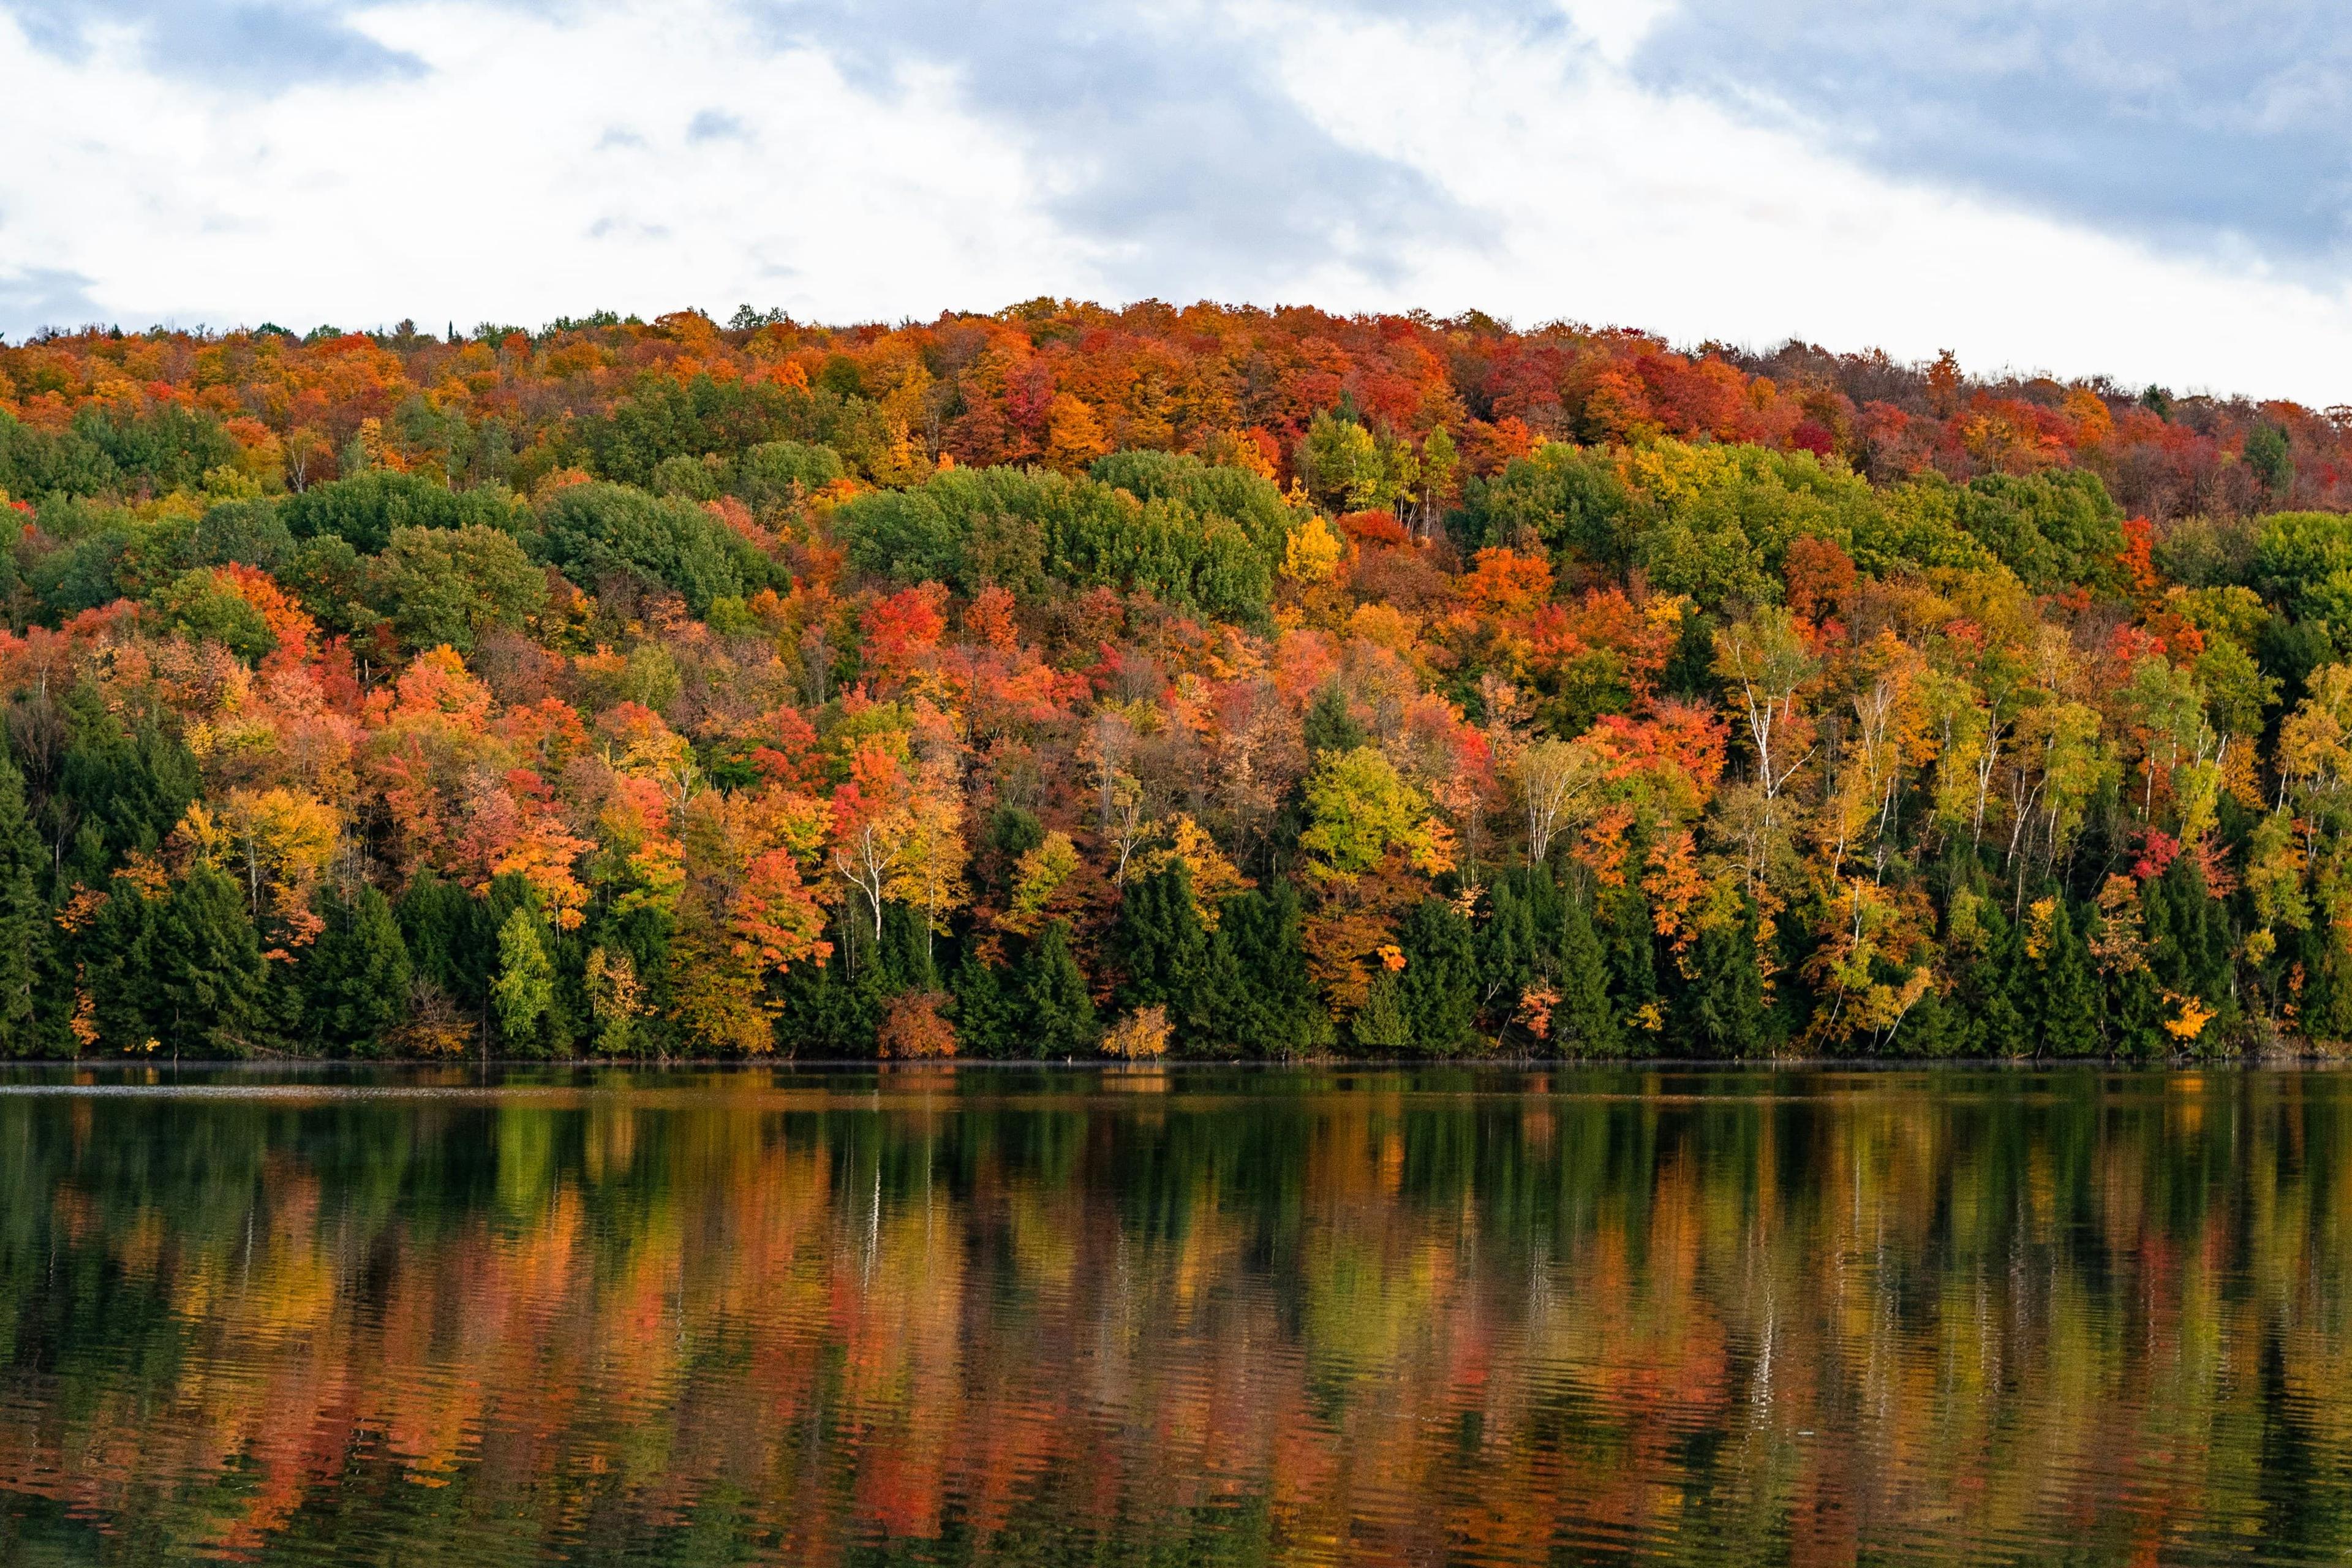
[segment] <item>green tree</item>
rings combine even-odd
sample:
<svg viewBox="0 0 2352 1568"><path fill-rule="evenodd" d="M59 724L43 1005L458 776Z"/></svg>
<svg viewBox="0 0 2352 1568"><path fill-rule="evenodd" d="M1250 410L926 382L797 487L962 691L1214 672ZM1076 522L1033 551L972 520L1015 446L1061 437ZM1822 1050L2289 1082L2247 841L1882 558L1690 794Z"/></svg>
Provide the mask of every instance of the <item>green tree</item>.
<svg viewBox="0 0 2352 1568"><path fill-rule="evenodd" d="M454 529L395 528L387 547L366 570L369 599L386 616L406 647L419 650L444 644L469 652L484 631L520 628L546 604L546 573L531 563L513 538L484 526L473 525Z"/></svg>
<svg viewBox="0 0 2352 1568"><path fill-rule="evenodd" d="M1695 1054L1734 1058L1756 1055L1765 1047L1765 1014L1756 942L1756 913L1752 900L1743 900L1743 913L1738 921L1721 921L1704 925L1693 942L1689 961L1690 974L1677 1000L1676 1026L1686 1047Z"/></svg>
<svg viewBox="0 0 2352 1568"><path fill-rule="evenodd" d="M174 1056L245 1055L256 1043L251 1033L261 1019L266 979L257 934L249 918L245 890L212 866L199 862L169 891L158 891L128 877L116 878L85 942L84 973L102 1043L120 1050L142 1051L151 1048Z"/></svg>
<svg viewBox="0 0 2352 1568"><path fill-rule="evenodd" d="M1264 889L1233 895L1222 903L1218 940L1232 953L1235 981L1233 1003L1222 1025L1230 1042L1247 1056L1280 1059L1307 1055L1331 1042L1332 1023L1318 996L1305 959L1302 910L1297 890L1287 879L1274 879Z"/></svg>
<svg viewBox="0 0 2352 1568"><path fill-rule="evenodd" d="M341 1050L372 1050L380 1047L387 1032L401 1022L407 1010L413 971L404 937L388 899L373 886L362 885L352 899L331 889L317 900L323 927L299 966L305 1032L315 1044Z"/></svg>
<svg viewBox="0 0 2352 1568"><path fill-rule="evenodd" d="M1072 951L1068 921L1057 920L1048 924L1030 951L1024 967L1023 992L1028 1009L1027 1024L1036 1057L1079 1056L1093 1049L1097 1034L1095 1012L1085 976Z"/></svg>
<svg viewBox="0 0 2352 1568"><path fill-rule="evenodd" d="M511 1048L537 1050L543 1041L543 1026L553 1007L555 972L541 934L543 920L529 907L517 907L498 933L499 972L490 988L502 1035Z"/></svg>
<svg viewBox="0 0 2352 1568"><path fill-rule="evenodd" d="M2091 964L2084 939L2063 898L2052 900L2046 928L2041 938L2033 1018L2039 1053L2063 1058L2098 1055L2102 1043L2100 988Z"/></svg>
<svg viewBox="0 0 2352 1568"><path fill-rule="evenodd" d="M1608 965L1603 945L1582 900L1570 892L1561 901L1558 970L1559 999L1553 1011L1552 1037L1560 1054L1607 1058L1619 1053L1621 1034L1608 989Z"/></svg>
<svg viewBox="0 0 2352 1568"><path fill-rule="evenodd" d="M22 778L12 762L0 755L0 1056L47 1055L61 1049L67 1041L60 1019L67 991L56 964L52 913L39 886L49 861L29 818Z"/></svg>
<svg viewBox="0 0 2352 1568"><path fill-rule="evenodd" d="M1399 928L1398 943L1407 963L1397 977L1398 1004L1409 1028L1411 1049L1428 1055L1454 1055L1473 1050L1481 1044L1475 1024L1478 988L1478 966L1473 933L1467 921L1449 900L1429 897L1408 912Z"/></svg>

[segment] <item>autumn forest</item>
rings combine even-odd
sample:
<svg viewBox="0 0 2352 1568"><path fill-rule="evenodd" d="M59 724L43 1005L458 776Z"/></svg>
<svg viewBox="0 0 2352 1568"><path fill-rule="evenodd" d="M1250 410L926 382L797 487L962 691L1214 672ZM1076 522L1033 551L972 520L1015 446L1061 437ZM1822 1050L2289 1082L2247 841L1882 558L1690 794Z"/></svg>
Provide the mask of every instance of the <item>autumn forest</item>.
<svg viewBox="0 0 2352 1568"><path fill-rule="evenodd" d="M825 328L757 310L426 331L52 331L0 350L0 1054L32 1057L1223 1058L2076 1057L2153 1061L2331 1048L2352 1029L2352 414L1785 347L1768 353L1566 324L1045 300L920 324Z"/></svg>

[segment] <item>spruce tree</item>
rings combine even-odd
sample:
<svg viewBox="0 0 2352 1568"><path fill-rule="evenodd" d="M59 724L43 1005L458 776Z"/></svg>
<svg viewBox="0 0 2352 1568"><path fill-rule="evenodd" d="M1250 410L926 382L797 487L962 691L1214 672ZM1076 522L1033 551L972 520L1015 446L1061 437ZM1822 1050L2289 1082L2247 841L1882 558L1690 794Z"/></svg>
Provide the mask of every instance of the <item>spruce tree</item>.
<svg viewBox="0 0 2352 1568"><path fill-rule="evenodd" d="M1468 923L1450 901L1430 897L1408 912L1399 930L1398 943L1407 962L1397 976L1398 1005L1410 1032L1410 1047L1425 1055L1453 1055L1475 1048L1480 1043L1475 1026L1478 975L1475 942Z"/></svg>
<svg viewBox="0 0 2352 1568"><path fill-rule="evenodd" d="M68 990L57 963L51 911L40 890L40 879L50 863L28 816L22 777L11 762L0 754L0 1056L47 1055L61 1050L68 1038L61 1024Z"/></svg>
<svg viewBox="0 0 2352 1568"><path fill-rule="evenodd" d="M1691 949L1693 976L1682 991L1676 1014L1683 1044L1699 1055L1738 1058L1755 1054L1765 1045L1763 996L1755 942L1756 916L1752 901L1747 903L1739 922L1711 924L1699 932Z"/></svg>
<svg viewBox="0 0 2352 1568"><path fill-rule="evenodd" d="M2038 1050L2058 1058L2098 1055L2102 1046L2099 985L2089 961L2086 944L2063 897L2054 900L2040 964L2035 1022Z"/></svg>
<svg viewBox="0 0 2352 1568"><path fill-rule="evenodd" d="M304 1028L311 1042L331 1049L370 1051L381 1047L384 1036L405 1016L413 972L405 943L389 902L379 889L363 884L352 899L331 889L320 899L318 911L325 922L310 952L301 958L298 973L302 991Z"/></svg>
<svg viewBox="0 0 2352 1568"><path fill-rule="evenodd" d="M1028 1015L1024 1024L1035 1055L1041 1058L1079 1055L1093 1050L1098 1033L1086 977L1071 949L1069 923L1058 919L1048 925L1033 946L1024 964L1023 989Z"/></svg>
<svg viewBox="0 0 2352 1568"><path fill-rule="evenodd" d="M1571 893L1561 900L1558 988L1560 995L1552 1015L1552 1038L1561 1055L1610 1058L1620 1050L1620 1029L1608 991L1608 979L1603 947L1581 900Z"/></svg>
<svg viewBox="0 0 2352 1568"><path fill-rule="evenodd" d="M1192 994L1205 963L1209 941L1192 903L1189 874L1181 862L1128 883L1109 942L1111 956L1124 974L1117 994L1120 1007L1132 1010L1156 1005L1166 1007L1172 1018L1198 1019L1198 999Z"/></svg>
<svg viewBox="0 0 2352 1568"><path fill-rule="evenodd" d="M1014 1055L1019 1035L1013 998L1008 997L1002 972L974 951L967 950L952 976L950 989L955 998L954 1020L961 1054L981 1058L1000 1058Z"/></svg>
<svg viewBox="0 0 2352 1568"><path fill-rule="evenodd" d="M1231 952L1234 974L1234 1004L1229 1014L1231 1042L1245 1055L1273 1059L1308 1055L1332 1042L1333 1026L1306 965L1301 906L1295 887L1286 879L1276 878L1262 890L1234 895L1221 905L1219 942Z"/></svg>
<svg viewBox="0 0 2352 1568"><path fill-rule="evenodd" d="M1640 889L1630 881L1604 894L1601 907L1606 918L1606 956L1611 991L1616 1000L1618 1020L1631 1029L1643 1027L1639 1021L1660 1001L1654 956L1655 932L1648 900Z"/></svg>
<svg viewBox="0 0 2352 1568"><path fill-rule="evenodd" d="M1535 911L1531 900L1523 896L1518 877L1507 875L1497 879L1491 889L1488 917L1477 932L1477 945L1481 995L1507 1013L1518 996L1536 983L1549 965L1539 952Z"/></svg>

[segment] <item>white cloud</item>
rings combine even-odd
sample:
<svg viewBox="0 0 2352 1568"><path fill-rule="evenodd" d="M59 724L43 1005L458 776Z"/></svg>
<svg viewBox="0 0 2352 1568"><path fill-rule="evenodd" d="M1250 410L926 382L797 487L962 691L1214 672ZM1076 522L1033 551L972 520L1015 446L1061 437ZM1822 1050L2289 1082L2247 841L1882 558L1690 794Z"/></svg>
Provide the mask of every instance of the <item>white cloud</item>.
<svg viewBox="0 0 2352 1568"><path fill-rule="evenodd" d="M1342 241L1318 249L1289 240L1192 276L1200 253L1153 250L1055 215L1094 153L1049 146L982 109L951 67L902 67L887 81L852 80L813 47L776 51L727 0L606 4L568 15L460 4L383 6L356 15L363 32L428 70L255 96L152 73L135 37L117 29L73 62L38 52L0 15L0 144L35 153L0 162L0 331L40 325L24 313L82 300L123 323L537 321L604 306L649 314L683 306L783 305L803 320L897 319L1052 294L1245 297L1349 309L1475 306L1527 322L1558 317L1768 344L1788 336L1920 358L1949 345L1971 369L2038 368L2329 402L2352 401L2352 303L2239 260L2181 261L2056 220L1859 169L1790 130L1757 128L1701 100L1643 88L1626 65L1663 6L1574 2L1577 33L1548 37L1519 26L1343 19L1311 7L1227 13L1238 44L1276 59L1281 91L1339 143L1417 173L1476 222L1410 231L1373 264Z"/></svg>

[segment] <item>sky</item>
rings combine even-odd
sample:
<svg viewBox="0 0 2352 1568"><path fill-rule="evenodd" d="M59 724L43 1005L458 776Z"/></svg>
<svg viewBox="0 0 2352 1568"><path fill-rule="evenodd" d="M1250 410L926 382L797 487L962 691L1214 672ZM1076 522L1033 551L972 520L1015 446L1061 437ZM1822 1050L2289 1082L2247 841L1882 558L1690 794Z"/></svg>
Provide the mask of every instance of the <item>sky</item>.
<svg viewBox="0 0 2352 1568"><path fill-rule="evenodd" d="M802 321L915 321L1041 296L1485 311L1524 326L1559 319L1768 348L1790 337L1917 361L1951 348L1970 373L2033 372L2332 405L2352 402L2352 14L2324 0L1153 0L1054 5L984 0L0 0L0 336L75 325L539 324L563 314L780 308Z"/></svg>

